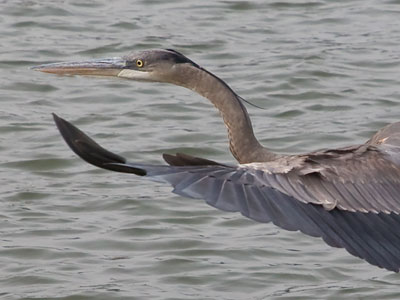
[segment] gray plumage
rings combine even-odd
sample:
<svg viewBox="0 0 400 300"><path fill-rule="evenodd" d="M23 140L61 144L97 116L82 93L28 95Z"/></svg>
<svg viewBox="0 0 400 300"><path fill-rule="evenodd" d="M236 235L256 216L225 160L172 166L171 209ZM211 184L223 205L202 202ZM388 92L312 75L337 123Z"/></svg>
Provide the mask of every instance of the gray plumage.
<svg viewBox="0 0 400 300"><path fill-rule="evenodd" d="M55 121L62 135L72 150L89 163L108 170L130 173L169 183L174 187L173 192L186 197L204 199L209 204L221 210L239 212L245 216L259 222L269 222L288 230L298 230L309 235L322 238L330 246L345 248L350 253L375 265L398 273L400 265L400 123L394 123L383 128L364 144L337 149L319 151L298 155L276 155L260 145L253 132L250 119L241 99L226 83L176 51L170 50L152 50L129 55L125 58L77 63L63 63L43 65L35 68L41 71L60 74L89 74L115 76L138 80L167 82L186 87L209 99L220 112L227 127L231 152L240 164L228 165L181 154L163 156L169 165L158 166L130 163L124 158L105 150L70 123L56 116Z"/></svg>

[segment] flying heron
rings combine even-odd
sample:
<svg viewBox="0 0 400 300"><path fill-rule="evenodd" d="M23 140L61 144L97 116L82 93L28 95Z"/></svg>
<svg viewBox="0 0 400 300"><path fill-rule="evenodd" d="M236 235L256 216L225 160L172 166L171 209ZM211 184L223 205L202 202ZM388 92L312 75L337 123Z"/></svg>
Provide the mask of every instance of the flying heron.
<svg viewBox="0 0 400 300"><path fill-rule="evenodd" d="M84 160L98 167L113 171L135 174L171 184L174 193L187 197L204 199L208 204L224 211L239 212L244 216L259 222L271 222L284 229L294 231L298 230L313 237L321 237L330 246L344 248L351 254L359 257L376 266L399 273L400 262L400 122L391 124L381 129L364 144L335 149L323 150L297 155L281 155L273 153L259 143L254 134L249 116L241 98L222 80L175 50L167 49L135 52L123 57L79 62L65 62L41 65L33 68L39 71L56 74L112 76L140 81L164 82L186 87L207 98L220 112L228 131L230 150L240 164L226 164L178 153L174 155L166 154L162 156L169 165L153 165L129 162L124 158L103 148L69 122L54 114L54 120L61 134L71 149Z"/></svg>

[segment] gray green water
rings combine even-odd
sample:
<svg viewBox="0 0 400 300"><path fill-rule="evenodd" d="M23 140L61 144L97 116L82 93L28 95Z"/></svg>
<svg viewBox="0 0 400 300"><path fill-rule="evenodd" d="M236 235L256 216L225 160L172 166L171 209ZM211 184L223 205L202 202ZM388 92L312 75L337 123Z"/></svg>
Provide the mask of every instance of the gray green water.
<svg viewBox="0 0 400 300"><path fill-rule="evenodd" d="M282 230L270 224L257 224L239 215L219 212L201 202L179 197L170 193L170 187L131 176L99 170L79 160L62 141L51 119L51 112L55 112L84 129L103 145L136 161L161 163L161 153L185 152L225 162L234 162L228 150L225 128L213 107L205 100L185 89L161 84L150 84L99 78L59 77L32 71L28 67L47 62L117 56L133 50L152 48L175 48L227 81L241 96L266 109L249 108L257 136L274 151L292 153L362 142L383 125L400 120L400 1L307 1L142 1L14 0L0 2L0 277L0 299L8 299L263 299L398 299L400 295L400 275L381 270L347 254L344 250L328 248L321 240Z"/></svg>

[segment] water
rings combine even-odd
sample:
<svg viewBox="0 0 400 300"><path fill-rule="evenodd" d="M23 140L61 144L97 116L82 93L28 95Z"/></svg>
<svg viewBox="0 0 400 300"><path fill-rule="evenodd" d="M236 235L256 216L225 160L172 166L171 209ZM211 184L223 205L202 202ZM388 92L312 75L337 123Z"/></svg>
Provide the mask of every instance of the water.
<svg viewBox="0 0 400 300"><path fill-rule="evenodd" d="M153 48L175 48L227 81L240 95L267 110L249 107L256 133L262 142L278 153L294 153L363 142L375 131L385 124L399 120L400 1L395 1L139 1L72 1L15 0L1 2L0 106L0 191L0 299L13 299L319 299L399 299L399 275L372 266L340 249L329 248L321 240L282 230L270 224L257 224L238 215L220 212L202 203L170 194L170 187L127 175L107 172L85 164L70 151L61 139L51 119L51 112L55 112L78 125L103 145L136 161L159 163L163 152L185 152L225 162L234 161L228 150L225 128L213 107L202 98L185 89L162 84L148 84L100 78L58 77L32 71L28 67L48 62L118 56L133 50Z"/></svg>

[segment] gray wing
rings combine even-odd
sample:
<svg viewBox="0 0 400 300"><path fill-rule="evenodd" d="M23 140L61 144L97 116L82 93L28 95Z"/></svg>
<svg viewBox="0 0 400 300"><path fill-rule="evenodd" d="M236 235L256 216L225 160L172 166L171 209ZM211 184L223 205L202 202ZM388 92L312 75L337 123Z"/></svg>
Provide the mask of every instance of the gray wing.
<svg viewBox="0 0 400 300"><path fill-rule="evenodd" d="M302 202L323 205L327 210L337 208L354 212L394 213L400 214L400 123L394 123L378 131L366 144L338 149L315 152L302 156L302 164L295 165L293 169L282 176L282 180L286 185L281 188L277 183L275 187L289 193Z"/></svg>
<svg viewBox="0 0 400 300"><path fill-rule="evenodd" d="M276 225L288 230L298 230L309 235L322 238L329 246L346 248L349 253L364 259L374 265L398 272L400 267L400 218L397 212L366 212L355 210L343 210L338 205L327 209L324 205L307 201L307 197L314 198L308 188L308 181L294 181L309 176L313 181L310 186L317 185L317 180L324 180L332 183L333 176L324 178L322 174L316 175L317 166L308 166L303 175L295 177L291 174L297 167L285 174L277 174L270 172L268 168L262 169L257 169L250 165L234 166L221 164L211 161L180 154L175 156L164 155L165 160L171 165L158 166L130 163L122 157L114 154L102 148L78 129L66 121L55 116L56 123L65 140L75 153L88 162L99 167L114 171L130 173L170 183L174 188L174 192L182 196L205 199L207 203L221 210L239 212L245 216L259 222L272 222ZM320 163L324 163L322 154L315 154L314 160L318 156ZM315 172L309 172L312 168ZM317 164L318 160L312 163Z"/></svg>

